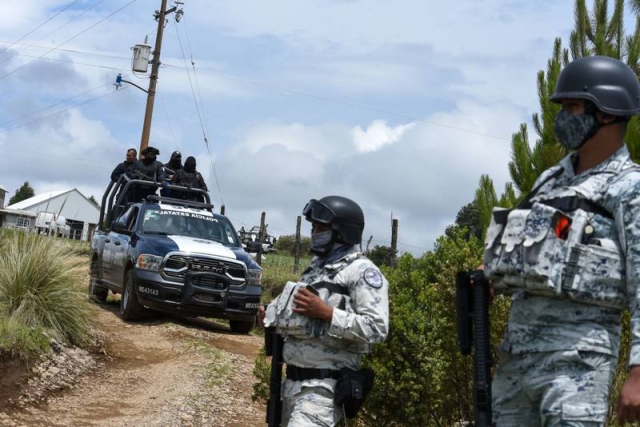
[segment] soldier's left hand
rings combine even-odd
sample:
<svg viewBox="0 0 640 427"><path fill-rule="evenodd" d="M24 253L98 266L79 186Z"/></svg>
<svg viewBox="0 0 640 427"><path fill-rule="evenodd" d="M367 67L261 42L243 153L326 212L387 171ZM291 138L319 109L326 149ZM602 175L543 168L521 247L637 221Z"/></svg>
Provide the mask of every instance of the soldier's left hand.
<svg viewBox="0 0 640 427"><path fill-rule="evenodd" d="M294 312L314 318L316 318L331 322L333 314L333 308L327 304L318 296L302 286L298 291L293 298L295 305L292 309Z"/></svg>
<svg viewBox="0 0 640 427"><path fill-rule="evenodd" d="M640 366L633 366L623 386L621 391L617 409L617 417L620 424L622 425L627 422L629 423L633 423L640 420Z"/></svg>

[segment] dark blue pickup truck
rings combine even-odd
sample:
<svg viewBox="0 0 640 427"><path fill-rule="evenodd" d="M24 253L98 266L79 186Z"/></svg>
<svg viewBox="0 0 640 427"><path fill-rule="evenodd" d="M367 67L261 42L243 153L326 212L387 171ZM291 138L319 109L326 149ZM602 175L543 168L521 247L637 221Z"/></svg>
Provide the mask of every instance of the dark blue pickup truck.
<svg viewBox="0 0 640 427"><path fill-rule="evenodd" d="M262 269L242 247L235 229L225 216L214 213L206 192L206 202L197 202L150 195L141 200L126 201L137 180L124 182L109 187L103 198L103 209L100 220L102 228L96 231L91 242L90 297L97 302L105 302L109 291L121 294L120 314L122 318L130 321L140 319L147 309L197 316L229 319L231 331L247 334L253 326L256 313L260 303ZM120 192L113 203L115 191L119 186ZM186 188L169 186L175 191ZM112 193L108 200L107 193Z"/></svg>

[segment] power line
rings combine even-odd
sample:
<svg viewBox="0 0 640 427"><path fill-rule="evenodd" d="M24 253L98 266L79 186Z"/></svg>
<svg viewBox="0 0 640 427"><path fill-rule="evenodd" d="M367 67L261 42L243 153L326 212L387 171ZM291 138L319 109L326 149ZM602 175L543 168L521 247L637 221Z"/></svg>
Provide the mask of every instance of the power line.
<svg viewBox="0 0 640 427"><path fill-rule="evenodd" d="M112 84L110 83L106 83L101 85L83 92L70 98L60 101L56 103L43 108L13 119L0 123L0 127L3 127L8 124L12 122L18 121L27 117L47 110L54 107L72 100L77 98L81 96L99 89Z"/></svg>
<svg viewBox="0 0 640 427"><path fill-rule="evenodd" d="M17 40L13 42L2 50L0 50L0 54L4 52L39 29L55 18L80 0L75 0L69 4L52 16L43 22L23 36Z"/></svg>
<svg viewBox="0 0 640 427"><path fill-rule="evenodd" d="M61 113L65 112L69 110L95 101L104 97L112 94L117 92L121 92L129 88L125 87L120 90L115 90L111 92L108 92L102 95L90 99L69 107L67 108L39 118L7 129L0 129L0 133L5 133L28 125L48 118Z"/></svg>
<svg viewBox="0 0 640 427"><path fill-rule="evenodd" d="M210 147L206 132L202 113L197 100L193 84L190 75L181 39L179 33L177 25L175 25L176 33L183 58L185 67L193 98L198 115L199 120L202 132L208 155L218 190L220 196L221 204L225 205L224 204L223 197L215 165L212 158ZM192 60L192 64L195 71L195 65Z"/></svg>
<svg viewBox="0 0 640 427"><path fill-rule="evenodd" d="M36 40L36 42L40 41L52 34L56 32L70 23L105 1L106 0L100 0L92 6L84 10L80 13L72 17L63 24ZM0 64L6 62L11 58L7 58L0 62ZM34 45L28 45L27 44L28 48L23 50L24 52ZM4 49L7 50L10 46Z"/></svg>
<svg viewBox="0 0 640 427"><path fill-rule="evenodd" d="M351 107L398 117L404 118L409 120L447 128L504 141L512 141L508 138L499 136L432 121L419 118L414 116L366 106L364 105L316 95L299 91L294 91L275 86L230 76L219 73L200 71L203 74L224 79L254 86L278 91L285 94L289 94ZM68 62L73 64L117 70L121 70L121 68L92 64L81 63L67 60L48 58L43 58L41 56L36 58L54 61ZM61 49L59 50L75 53L100 56L107 56L95 53ZM163 66L173 68L182 68L182 66L163 62ZM127 58L109 55L108 57L125 60L131 60ZM21 53L15 55L30 56ZM56 50L57 48L51 49Z"/></svg>
<svg viewBox="0 0 640 427"><path fill-rule="evenodd" d="M118 9L104 18L83 30L79 33L73 36L62 43L42 54L40 58L46 55L54 50L76 38L108 19L138 0L131 0L131 1ZM21 66L1 76L0 75L0 80L24 68L37 60L33 60L28 63Z"/></svg>

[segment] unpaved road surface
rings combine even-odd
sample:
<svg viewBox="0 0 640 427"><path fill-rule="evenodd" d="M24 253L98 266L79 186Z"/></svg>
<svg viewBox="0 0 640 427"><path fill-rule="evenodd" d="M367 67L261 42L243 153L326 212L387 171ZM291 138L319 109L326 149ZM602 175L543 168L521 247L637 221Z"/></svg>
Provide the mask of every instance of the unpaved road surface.
<svg viewBox="0 0 640 427"><path fill-rule="evenodd" d="M255 359L262 345L262 337L233 334L225 323L200 319L187 320L159 315L138 323L125 323L117 316L118 302L112 301L106 305L96 306L94 317L95 325L104 337L103 354L87 356L93 367L84 374L54 391L48 390L39 402L16 405L0 404L0 425L5 426L230 426L244 427L265 426L265 410L263 405L251 402L252 386L255 381L252 371ZM45 376L53 372L57 374L58 368L45 369ZM18 395L12 401L20 401ZM80 364L69 358L73 364Z"/></svg>

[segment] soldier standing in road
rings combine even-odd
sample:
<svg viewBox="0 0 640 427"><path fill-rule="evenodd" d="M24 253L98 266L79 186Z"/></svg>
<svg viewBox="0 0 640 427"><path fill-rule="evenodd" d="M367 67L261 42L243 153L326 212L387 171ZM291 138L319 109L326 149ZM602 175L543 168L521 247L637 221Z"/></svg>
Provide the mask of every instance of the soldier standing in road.
<svg viewBox="0 0 640 427"><path fill-rule="evenodd" d="M338 196L328 196L318 200L313 199L304 207L303 214L312 224L312 252L316 255L297 283L288 282L280 296L265 309L261 308L258 314L259 321L266 326L275 326L284 339L283 357L287 365L282 394L283 404L282 426L335 426L344 417L344 408L334 404L334 394L341 369L358 370L363 355L369 352L372 344L383 342L387 337L389 325L388 282L374 264L357 250L364 227L364 216L360 207L352 200Z"/></svg>
<svg viewBox="0 0 640 427"><path fill-rule="evenodd" d="M609 57L595 56L577 59L567 65L560 74L552 101L562 106L555 120L555 130L558 141L573 152L538 178L531 193L513 210L495 209L485 242L484 271L496 291L513 295L510 317L504 339L499 348L499 364L494 383L493 415L496 426L604 426L607 417L609 397L619 351L622 309L631 311L631 338L630 371L621 393L617 416L621 422L640 420L640 167L631 160L623 139L629 118L640 113L640 88L635 73L621 61Z"/></svg>

